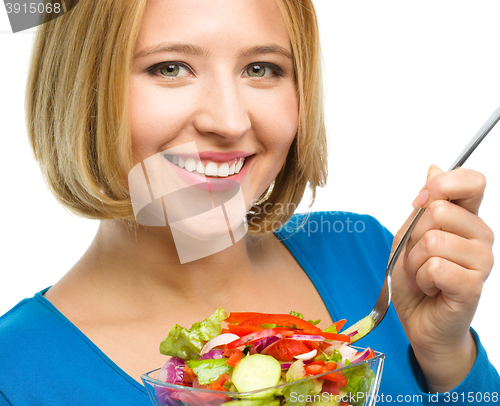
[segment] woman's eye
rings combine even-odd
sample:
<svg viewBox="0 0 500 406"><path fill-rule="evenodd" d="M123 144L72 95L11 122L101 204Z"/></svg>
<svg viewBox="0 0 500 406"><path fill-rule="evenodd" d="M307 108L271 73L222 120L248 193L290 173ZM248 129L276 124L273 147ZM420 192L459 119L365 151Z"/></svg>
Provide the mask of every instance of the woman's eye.
<svg viewBox="0 0 500 406"><path fill-rule="evenodd" d="M178 76L180 70L180 66L178 65L167 65L160 68L159 71L163 76L171 77L175 77Z"/></svg>
<svg viewBox="0 0 500 406"><path fill-rule="evenodd" d="M158 75L165 78L175 78L182 77L191 76L191 71L180 63L163 63L152 66L147 72Z"/></svg>
<svg viewBox="0 0 500 406"><path fill-rule="evenodd" d="M282 76L281 70L276 66L270 66L267 64L253 64L246 69L246 73L249 77L258 78L273 76Z"/></svg>

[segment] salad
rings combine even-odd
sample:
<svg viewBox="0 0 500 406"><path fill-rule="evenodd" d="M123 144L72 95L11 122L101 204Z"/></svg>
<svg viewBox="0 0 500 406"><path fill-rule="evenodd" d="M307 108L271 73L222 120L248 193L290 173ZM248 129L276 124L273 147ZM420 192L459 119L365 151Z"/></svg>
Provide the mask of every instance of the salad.
<svg viewBox="0 0 500 406"><path fill-rule="evenodd" d="M362 405L366 399L360 398L359 393L368 393L375 374L366 362L336 373L336 370L374 357L375 353L370 348L360 351L349 346L352 337L363 333L359 330L360 322L341 333L346 320L340 320L323 330L316 326L321 320L305 320L302 314L294 312L287 314L273 314L250 312L237 312L229 313L220 308L204 321L195 323L188 329L176 324L160 345L160 352L170 357L158 374L158 380L172 384L218 391L220 395L207 391L206 404L233 406L325 405L334 406ZM223 392L254 392L258 392L242 395L243 400L224 402ZM296 380L297 385L285 385ZM188 399L187 403L200 404ZM187 399L177 399L185 403ZM170 398L176 399L170 392Z"/></svg>

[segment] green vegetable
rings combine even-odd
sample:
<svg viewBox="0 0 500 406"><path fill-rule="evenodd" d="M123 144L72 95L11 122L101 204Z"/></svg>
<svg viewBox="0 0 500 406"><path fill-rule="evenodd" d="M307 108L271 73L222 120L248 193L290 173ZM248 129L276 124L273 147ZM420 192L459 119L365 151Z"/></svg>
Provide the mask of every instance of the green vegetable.
<svg viewBox="0 0 500 406"><path fill-rule="evenodd" d="M309 380L289 386L284 389L284 396L286 401L283 406L305 406L307 402L307 398L314 386L313 381Z"/></svg>
<svg viewBox="0 0 500 406"><path fill-rule="evenodd" d="M335 325L333 325L323 330L325 332L329 333L338 334L338 332Z"/></svg>
<svg viewBox="0 0 500 406"><path fill-rule="evenodd" d="M324 352L319 355L318 355L317 359L321 359L325 361L326 362L336 362L337 364L342 361L342 355L339 350L333 350L332 356L325 353ZM346 359L346 363L350 361Z"/></svg>
<svg viewBox="0 0 500 406"><path fill-rule="evenodd" d="M208 318L200 322L194 323L189 330L177 324L170 330L168 336L160 343L160 353L169 356L176 356L183 359L189 359L198 358L200 352L204 344L221 333L221 327L220 323L228 317L229 313L220 308L215 313Z"/></svg>
<svg viewBox="0 0 500 406"><path fill-rule="evenodd" d="M314 325L316 325L320 323L321 321L321 319L316 319L318 320L307 320L308 322Z"/></svg>
<svg viewBox="0 0 500 406"><path fill-rule="evenodd" d="M218 378L221 374L226 373L230 374L232 367L228 366L226 362L226 358L221 358L219 359L195 360L187 360L187 366L192 369L198 379L199 384L204 385L210 384Z"/></svg>
<svg viewBox="0 0 500 406"><path fill-rule="evenodd" d="M305 319L304 318L303 314L293 311L292 310L289 314L293 316L297 317L301 319ZM320 323L321 321L321 319L317 319L319 320L306 320L310 323L314 325L316 325Z"/></svg>
<svg viewBox="0 0 500 406"><path fill-rule="evenodd" d="M368 364L363 364L356 367L354 367L344 372L344 376L348 379L348 383L344 389L350 393L354 395L353 398L359 400L358 402L352 402L353 406L359 406L363 405L366 400L366 397L368 393L373 379L376 375L371 369ZM363 396L359 393L363 393L366 395Z"/></svg>

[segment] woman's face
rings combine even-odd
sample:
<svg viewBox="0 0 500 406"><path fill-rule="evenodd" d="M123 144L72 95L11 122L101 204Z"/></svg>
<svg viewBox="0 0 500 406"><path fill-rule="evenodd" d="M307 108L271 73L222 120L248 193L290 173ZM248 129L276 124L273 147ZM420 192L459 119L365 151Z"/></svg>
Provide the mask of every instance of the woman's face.
<svg viewBox="0 0 500 406"><path fill-rule="evenodd" d="M297 130L298 120L298 103L294 79L292 51L284 21L275 0L148 0L135 49L130 92L132 143L135 164L163 151L195 141L202 167L198 162L187 162L188 155L170 159L190 172L205 171L205 176L232 179L240 183L247 209L262 194L279 172Z"/></svg>

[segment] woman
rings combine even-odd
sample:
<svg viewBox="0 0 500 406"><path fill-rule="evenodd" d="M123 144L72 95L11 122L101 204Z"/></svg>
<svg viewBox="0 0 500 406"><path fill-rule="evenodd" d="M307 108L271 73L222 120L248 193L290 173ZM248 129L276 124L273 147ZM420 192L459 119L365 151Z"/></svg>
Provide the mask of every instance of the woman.
<svg viewBox="0 0 500 406"><path fill-rule="evenodd" d="M234 311L287 312L294 309L321 319L323 328L342 316L355 322L358 311L366 312L374 301L373 285L380 286L380 270L385 266L392 238L375 220L366 216L314 214L309 219L295 218L291 222L305 227L285 227L274 237L272 232L290 218L308 183L313 189L324 183L326 160L317 28L312 6L308 1L238 0L211 2L161 0L156 1L99 3L83 1L70 13L43 26L36 43L28 88L28 118L31 143L48 183L59 200L78 214L103 220L91 248L55 286L22 303L1 319L2 346L9 355L0 371L0 404L90 404L150 404L138 380L141 374L165 362L156 348L172 324L190 325L221 307ZM483 282L492 267L492 231L476 216L484 188L484 178L474 171L462 170L444 174L434 166L414 207L428 207L394 275L394 303L404 329L393 311L371 336L370 346L388 354L382 394L418 394L418 390L444 393L452 390L492 392L500 380L476 337L468 331ZM206 168L242 165L238 174L217 177L235 181L242 195L249 233L222 250L188 261L182 261L173 226L136 225L128 181L134 168L144 168L150 185L149 158L168 155L159 165L189 178L195 169L185 165L196 152L207 175ZM347 271L352 279L362 276L358 292L367 302L352 296L336 299L338 286L348 286ZM33 382L20 392L18 365L35 361ZM245 220L226 211L232 234ZM200 231L199 238L210 236L209 223L198 223ZM408 369L403 328L411 345ZM196 150L168 154L194 142ZM346 227L344 232L330 232L338 220ZM322 231L311 232L314 221ZM276 286L287 295L276 295Z"/></svg>

